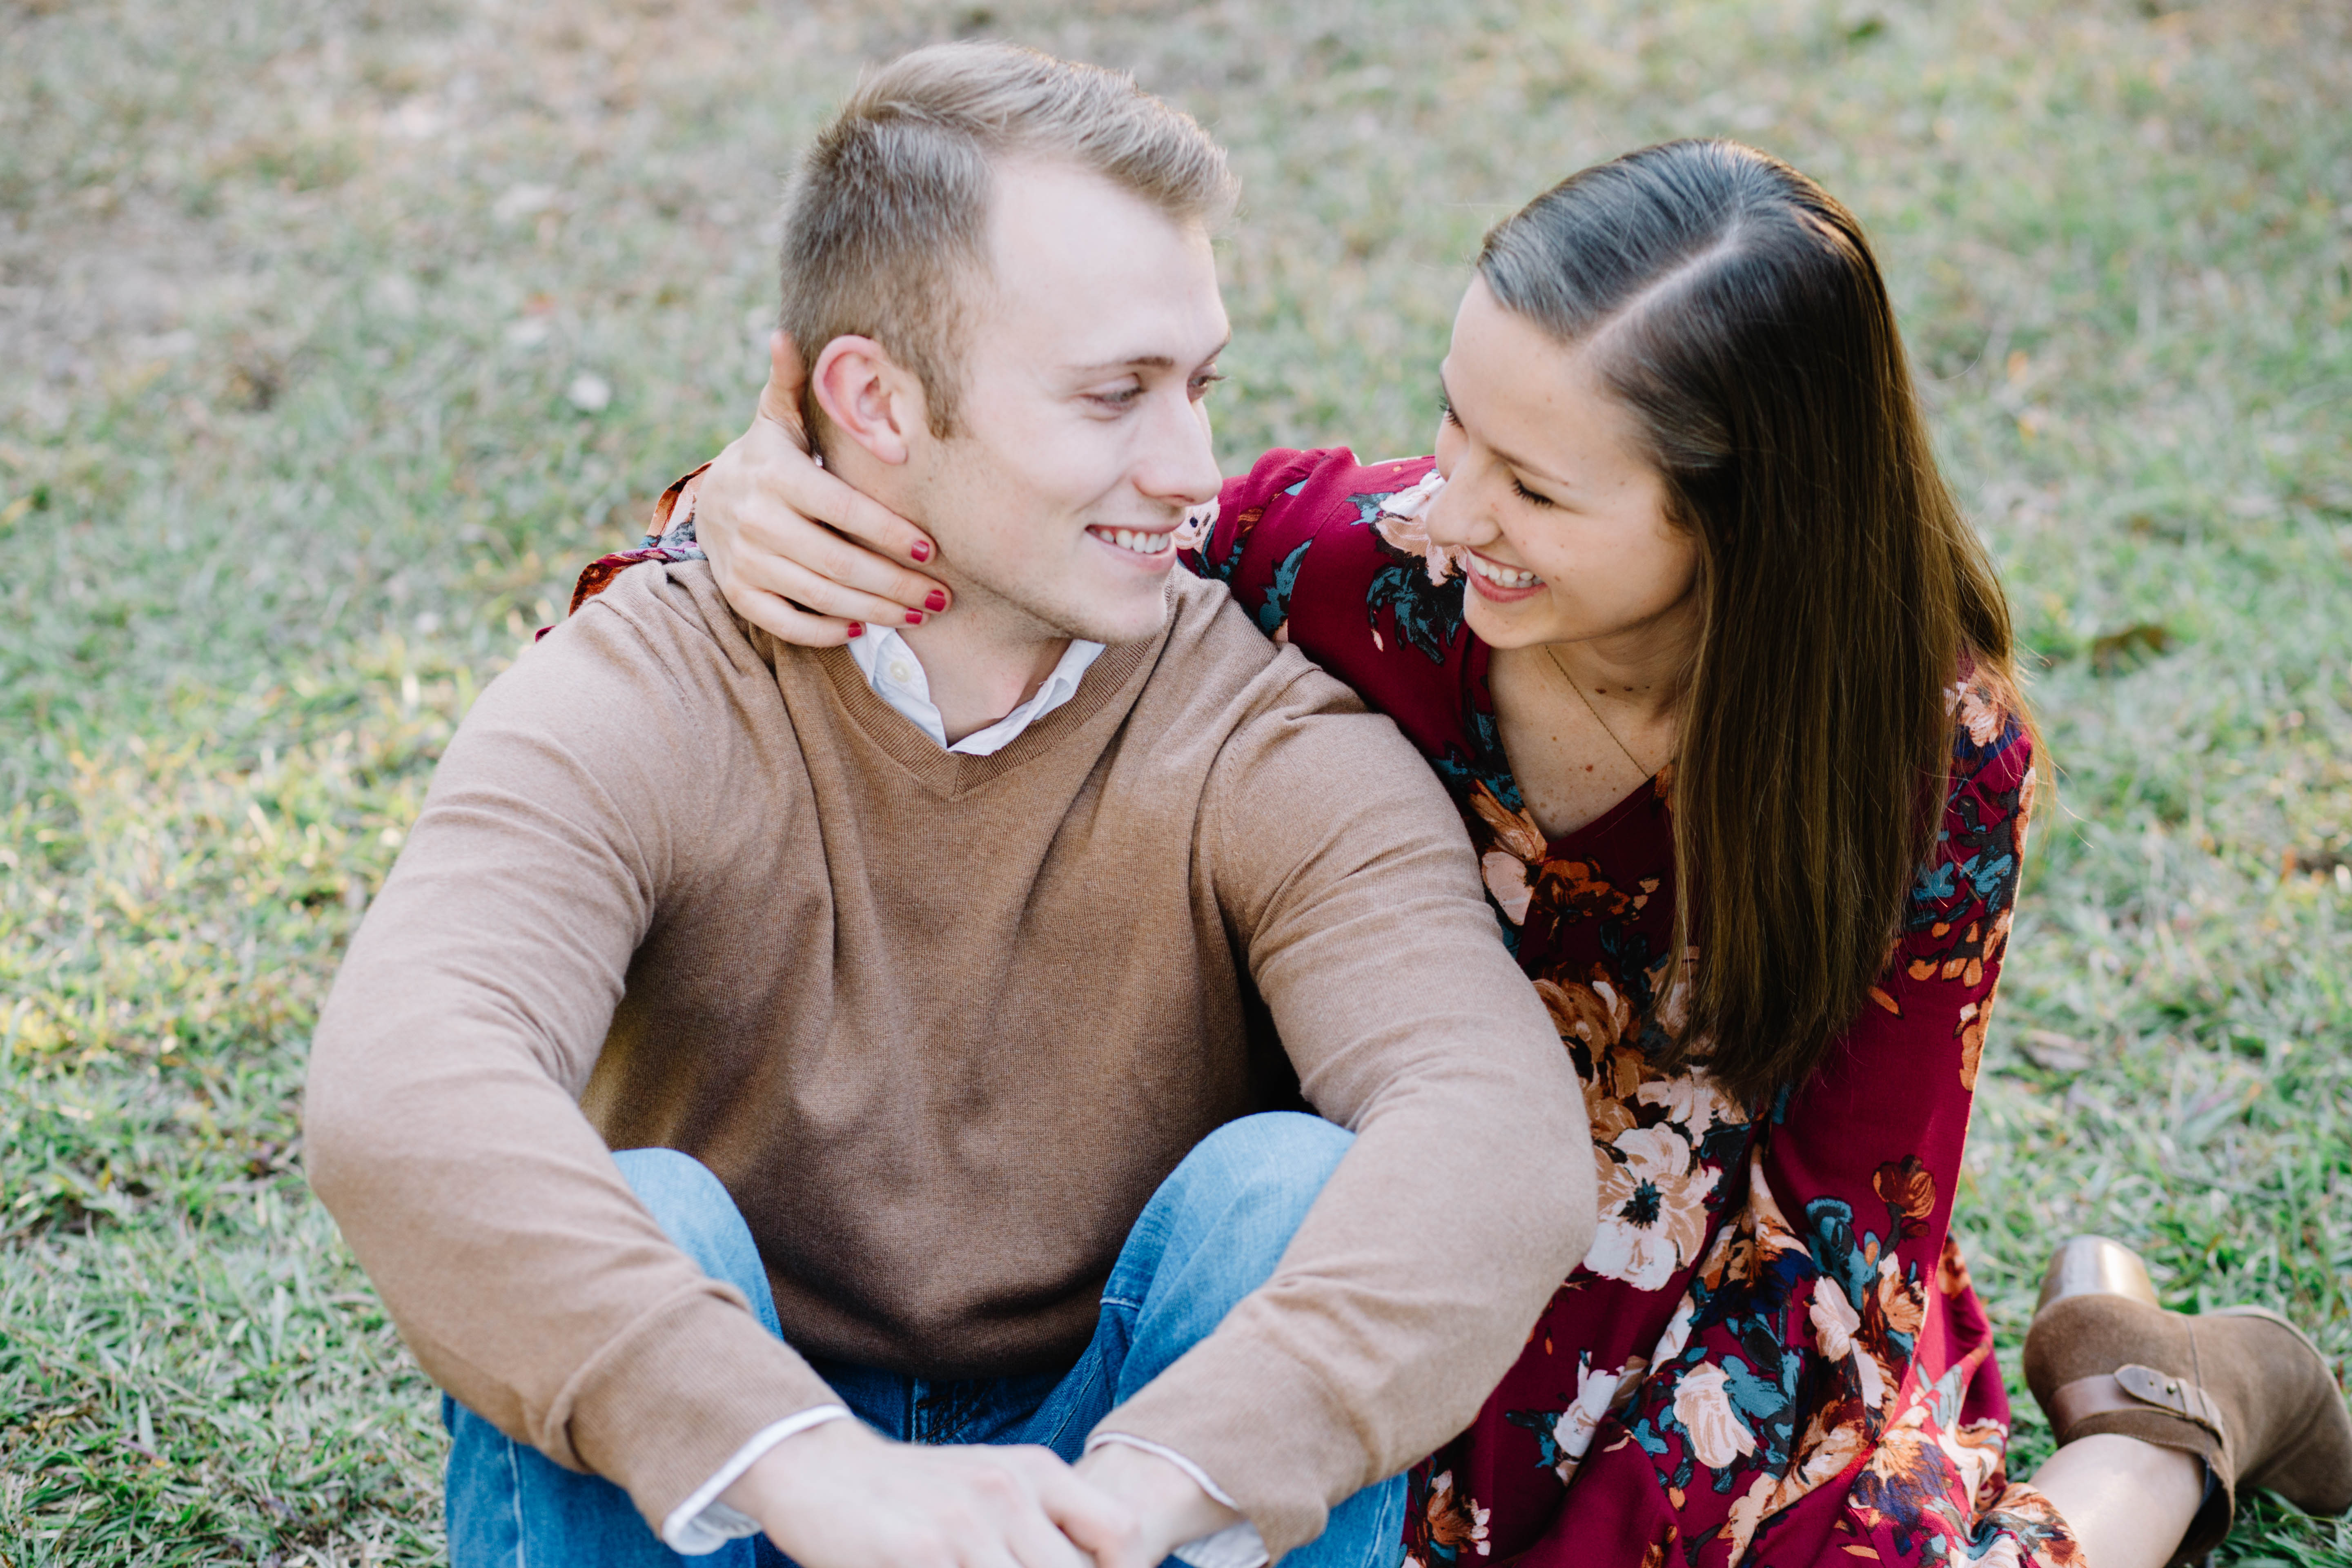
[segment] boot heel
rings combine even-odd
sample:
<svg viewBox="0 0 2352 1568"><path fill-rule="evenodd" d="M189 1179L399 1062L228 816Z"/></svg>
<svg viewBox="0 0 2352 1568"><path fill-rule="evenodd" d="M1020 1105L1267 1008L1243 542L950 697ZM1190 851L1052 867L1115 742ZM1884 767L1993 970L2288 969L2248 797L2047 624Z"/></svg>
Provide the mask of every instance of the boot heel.
<svg viewBox="0 0 2352 1568"><path fill-rule="evenodd" d="M2279 1313L2258 1307L2231 1307L2204 1314L2212 1318L2256 1318L2292 1331L2310 1354L2331 1397L2317 1402L2311 1420L2294 1437L2277 1446L2274 1458L2249 1472L2241 1485L2275 1491L2306 1511L2321 1515L2340 1514L2352 1507L2352 1415L2338 1394L2331 1361L2310 1336Z"/></svg>

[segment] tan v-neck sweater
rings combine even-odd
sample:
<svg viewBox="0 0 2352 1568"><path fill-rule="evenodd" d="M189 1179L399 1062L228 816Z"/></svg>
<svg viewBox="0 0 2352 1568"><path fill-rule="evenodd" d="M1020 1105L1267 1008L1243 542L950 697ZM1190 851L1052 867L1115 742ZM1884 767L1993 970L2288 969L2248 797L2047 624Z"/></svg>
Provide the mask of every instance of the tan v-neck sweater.
<svg viewBox="0 0 2352 1568"><path fill-rule="evenodd" d="M317 1032L306 1112L311 1177L427 1371L472 1409L558 1460L615 1479L656 1525L758 1429L832 1396L798 1352L939 1376L1009 1374L1065 1364L1086 1345L1111 1263L1153 1188L1207 1132L1286 1093L1280 1058L1252 1039L1254 987L1312 1107L1359 1135L1272 1280L1105 1426L1184 1453L1238 1501L1276 1556L1319 1532L1327 1505L1413 1460L1465 1426L1591 1235L1591 1163L1580 1089L1546 1014L1499 942L1462 828L1437 782L1396 730L1293 650L1269 645L1216 585L1177 574L1163 634L1102 655L1071 700L988 758L948 754L873 694L845 651L782 648L735 619L698 563L635 566L491 684L453 740L407 847L354 942ZM788 1348L675 1250L629 1194L606 1150L659 1143L694 1154L719 1173L747 1217L769 1271Z"/></svg>

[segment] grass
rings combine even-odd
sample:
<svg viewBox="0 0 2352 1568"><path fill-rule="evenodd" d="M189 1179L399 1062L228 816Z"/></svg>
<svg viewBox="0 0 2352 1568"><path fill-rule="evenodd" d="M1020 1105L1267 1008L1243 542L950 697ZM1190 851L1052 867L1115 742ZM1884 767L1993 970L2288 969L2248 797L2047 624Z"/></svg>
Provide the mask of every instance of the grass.
<svg viewBox="0 0 2352 1568"><path fill-rule="evenodd" d="M542 0L0 1L0 1564L406 1563L436 1555L439 1439L428 1390L299 1177L299 1087L308 1030L347 933L394 854L441 746L474 693L554 611L576 563L632 535L652 493L739 426L759 376L775 172L861 60L955 32L1003 35L1137 69L1230 142L1250 194L1223 258L1237 338L1219 434L1230 465L1268 445L1351 441L1370 455L1424 449L1434 416L1433 371L1476 234L1572 167L1667 134L1730 132L1790 156L1853 205L1880 243L1951 471L2002 563L2040 671L2036 689L2063 787L2042 815L1958 1221L2011 1369L2041 1262L2058 1238L2096 1227L2140 1245L2177 1302L2273 1304L2352 1353L2352 26L2332 0L2164 5L2087 0L1501 3L998 0L993 5L617 3L594 12ZM2352 1565L2352 1530L2258 1500L2224 1560ZM2048 1444L2019 1388L2021 1469Z"/></svg>

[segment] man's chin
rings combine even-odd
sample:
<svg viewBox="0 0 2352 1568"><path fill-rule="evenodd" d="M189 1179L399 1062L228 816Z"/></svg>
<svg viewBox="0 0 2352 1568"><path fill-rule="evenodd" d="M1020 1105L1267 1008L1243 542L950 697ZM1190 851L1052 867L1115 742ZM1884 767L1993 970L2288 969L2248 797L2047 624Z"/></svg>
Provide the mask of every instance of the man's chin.
<svg viewBox="0 0 2352 1568"><path fill-rule="evenodd" d="M1066 637L1115 647L1147 640L1158 635L1167 623L1169 597L1164 581L1145 595L1129 587L1123 592L1102 594L1084 605L1067 606L1045 618Z"/></svg>
<svg viewBox="0 0 2352 1568"><path fill-rule="evenodd" d="M1114 647L1145 641L1158 636L1169 621L1166 599L1163 595L1138 613L1118 616L1089 616L1065 627L1066 634L1074 638L1100 643Z"/></svg>
<svg viewBox="0 0 2352 1568"><path fill-rule="evenodd" d="M1147 640L1158 635L1168 620L1171 578L1164 572L1146 577L1133 571L1066 570L1059 572L998 573L970 570L965 584L1024 617L1034 626L1052 635L1114 646Z"/></svg>

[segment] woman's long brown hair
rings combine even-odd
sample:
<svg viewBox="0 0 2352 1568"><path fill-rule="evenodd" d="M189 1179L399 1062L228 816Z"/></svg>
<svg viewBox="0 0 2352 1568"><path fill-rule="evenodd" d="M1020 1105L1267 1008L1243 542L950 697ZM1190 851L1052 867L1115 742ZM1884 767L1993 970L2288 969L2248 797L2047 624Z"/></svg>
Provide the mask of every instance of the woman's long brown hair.
<svg viewBox="0 0 2352 1568"><path fill-rule="evenodd" d="M1703 618L1672 780L1678 885L1678 950L1698 954L1684 983L1687 1017L1676 1052L1703 1062L1725 1091L1753 1106L1811 1076L1887 967L1914 884L1936 844L1954 736L1947 692L1965 664L2015 694L2010 613L1990 563L1937 468L1883 279L1853 216L1805 175L1760 152L1725 141L1682 141L1646 149L1571 176L1487 235L1478 268L1497 300L1563 342L1594 352L1603 382L1632 409L1667 487L1675 519L1698 540Z"/></svg>

